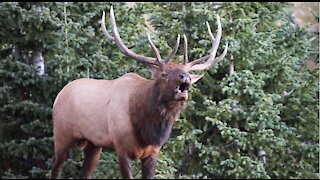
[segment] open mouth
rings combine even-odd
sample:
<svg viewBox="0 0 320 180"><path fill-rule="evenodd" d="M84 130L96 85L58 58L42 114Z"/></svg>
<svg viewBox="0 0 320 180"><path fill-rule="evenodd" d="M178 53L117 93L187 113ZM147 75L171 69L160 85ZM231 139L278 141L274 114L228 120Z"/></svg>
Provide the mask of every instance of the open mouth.
<svg viewBox="0 0 320 180"><path fill-rule="evenodd" d="M189 88L190 85L187 83L182 83L176 88L177 91L175 92L180 93L188 92Z"/></svg>
<svg viewBox="0 0 320 180"><path fill-rule="evenodd" d="M175 91L176 95L176 99L179 100L187 100L188 98L188 92L190 85L191 84L185 83L181 83L180 85L176 87Z"/></svg>

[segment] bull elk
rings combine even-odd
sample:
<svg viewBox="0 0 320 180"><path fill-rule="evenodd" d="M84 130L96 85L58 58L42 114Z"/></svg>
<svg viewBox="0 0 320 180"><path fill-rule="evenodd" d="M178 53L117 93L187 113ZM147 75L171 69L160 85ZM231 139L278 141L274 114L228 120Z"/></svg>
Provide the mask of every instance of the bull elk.
<svg viewBox="0 0 320 180"><path fill-rule="evenodd" d="M152 72L153 80L148 80L134 73L128 73L114 80L99 80L84 78L72 81L65 86L58 94L53 105L54 157L51 172L51 178L56 178L62 165L65 160L70 149L74 144L84 151L84 159L80 174L80 178L91 178L98 163L102 148L115 150L122 178L132 178L131 161L141 159L142 178L153 178L155 174L156 162L159 151L170 135L173 124L177 118L184 103L188 98L188 91L191 85L200 79L204 75L193 75L188 72L193 70L198 71L207 69L222 60L227 52L228 44L226 44L223 53L215 59L222 32L219 16L217 16L218 28L216 38L212 34L208 22L206 22L209 34L213 44L210 54L188 63L187 49L188 45L186 36L184 34L184 52L183 64L176 64L171 61L177 51L180 43L180 35L177 36L176 44L167 57L162 59L158 50L148 36L149 43L155 54L155 58L137 54L126 47L119 35L116 24L112 5L110 11L110 20L112 28L113 36L108 33L105 26L105 15L103 11L101 27L106 39L115 43L122 53L136 61L148 64Z"/></svg>

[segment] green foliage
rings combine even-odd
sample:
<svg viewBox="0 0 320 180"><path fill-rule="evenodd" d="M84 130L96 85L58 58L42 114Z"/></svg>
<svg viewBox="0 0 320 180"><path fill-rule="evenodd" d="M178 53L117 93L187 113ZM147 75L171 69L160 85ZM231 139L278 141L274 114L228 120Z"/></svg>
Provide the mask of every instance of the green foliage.
<svg viewBox="0 0 320 180"><path fill-rule="evenodd" d="M164 58L174 45L178 34L186 34L189 44L188 55L191 60L207 55L212 45L204 22L209 21L213 34L216 27L216 14L220 16L223 30L222 39L217 54L221 54L225 44L229 44L228 52L224 61L204 72L205 76L190 89L191 98L187 101L179 119L175 122L173 131L169 140L162 148L158 158L156 178L306 178L319 178L319 68L310 68L306 65L309 58L314 57L319 64L319 34L310 32L292 22L288 3L213 3L187 2L183 11L183 3L139 3L133 8L129 8L125 3L121 3L21 2L1 2L0 7L0 114L0 178L49 178L53 152L51 108L56 95L65 84L74 79L85 77L101 79L114 79L128 72L135 72L149 78L150 74L146 66L124 56L114 45L104 39L99 22L103 11L108 12L112 3L119 31L125 44L139 54L154 56L147 40L143 15L147 15L149 21L156 31L151 31L151 37ZM115 154L103 150L94 178L100 179L111 178L121 178ZM77 178L83 159L81 151L73 149L60 174L60 178ZM44 75L40 76L32 65L31 58L34 49L40 49L44 57L46 70ZM133 164L133 174L136 179L141 177L140 162L136 160ZM235 62L235 73L230 75L228 70L231 60ZM181 46L174 61L181 62L183 52ZM263 150L266 154L265 161L257 154ZM110 26L107 19L106 26Z"/></svg>
<svg viewBox="0 0 320 180"><path fill-rule="evenodd" d="M223 31L221 46L218 51L222 51L224 42L229 42L229 49L225 60L215 67L211 68L197 85L201 93L192 92L192 99L183 113L184 123L176 123L171 141L165 145L164 153L168 152L178 170L176 175L185 174L181 177L202 178L314 178L319 177L319 147L318 104L318 69L312 71L306 67L307 59L319 49L319 45L313 46L318 36L307 31L291 22L287 3L198 3L192 2L186 4L185 12L180 11L183 3L156 3L148 4L151 15L150 19L157 31L164 36L175 33L186 33L189 43L189 56L191 60L206 55L211 46L204 22L208 20L212 29L216 28L214 15L219 14L221 18ZM256 152L263 149L266 153L266 164L262 163ZM236 72L231 75L227 74L230 60L234 61ZM186 148L190 155L186 156Z"/></svg>

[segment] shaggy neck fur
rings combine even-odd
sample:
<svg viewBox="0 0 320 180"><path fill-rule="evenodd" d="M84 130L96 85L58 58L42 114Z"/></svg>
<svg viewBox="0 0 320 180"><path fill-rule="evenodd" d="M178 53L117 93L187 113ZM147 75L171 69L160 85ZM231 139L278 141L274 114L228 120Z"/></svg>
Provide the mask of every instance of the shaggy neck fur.
<svg viewBox="0 0 320 180"><path fill-rule="evenodd" d="M131 98L130 105L130 113L132 118L131 121L135 131L135 134L141 146L154 145L161 147L168 139L170 135L174 121L176 120L183 105L183 101L175 101L170 95L170 90L166 90L169 92L160 92L159 82L155 81L150 81L144 85L144 90L136 93L137 96Z"/></svg>

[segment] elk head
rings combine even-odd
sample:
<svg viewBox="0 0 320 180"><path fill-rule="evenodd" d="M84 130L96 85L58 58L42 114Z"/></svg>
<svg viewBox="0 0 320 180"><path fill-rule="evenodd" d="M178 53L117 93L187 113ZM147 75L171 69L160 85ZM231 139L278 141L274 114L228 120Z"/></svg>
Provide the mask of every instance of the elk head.
<svg viewBox="0 0 320 180"><path fill-rule="evenodd" d="M84 159L80 174L84 177L91 178L97 165L102 148L107 148L116 151L121 174L123 178L132 178L131 161L135 159L141 159L142 178L154 178L157 156L162 145L168 140L174 122L177 118L184 102L188 99L188 91L190 86L200 79L203 75L192 75L188 71L199 71L207 69L222 60L226 54L228 45L226 45L222 54L217 58L215 57L221 37L222 30L219 16L217 16L218 27L216 39L212 35L208 22L207 26L213 44L209 55L189 62L187 52L188 45L186 36L184 34L184 53L183 64L176 64L171 61L177 51L180 41L180 35L178 35L176 43L174 47L166 58L162 59L158 50L148 36L149 43L156 57L146 57L135 53L126 47L119 36L112 6L110 12L110 18L113 36L109 35L105 26L105 12L102 17L102 30L107 39L115 43L124 54L140 62L148 64L152 72L154 80L148 80L134 73L128 73L114 80L98 80L86 78L78 79L69 83L60 91L55 100L52 114L53 120L55 156L51 170L51 177L56 178L60 168L66 158L71 147L76 143L84 152Z"/></svg>
<svg viewBox="0 0 320 180"><path fill-rule="evenodd" d="M160 91L166 91L166 99L170 99L178 101L184 101L188 99L188 92L190 85L196 82L204 76L202 75L198 75L190 74L189 71L201 71L209 68L213 65L218 63L225 57L228 47L227 43L223 52L220 56L216 58L217 51L220 41L222 33L222 29L220 19L217 14L217 22L218 26L216 38L212 34L208 21L206 23L208 30L212 43L212 47L209 55L200 58L190 62L188 62L188 51L187 53L188 45L187 38L183 34L184 42L184 49L183 64L176 64L172 62L172 59L176 53L178 49L180 42L180 35L179 33L174 47L166 58L163 60L158 50L152 41L148 33L148 40L150 45L153 50L155 57L148 57L141 55L135 53L125 46L121 39L118 32L112 5L110 11L110 21L112 29L113 35L112 37L106 29L105 24L105 12L103 12L102 21L101 25L103 33L108 41L114 42L123 54L137 61L148 64L152 72L152 76L159 84Z"/></svg>

